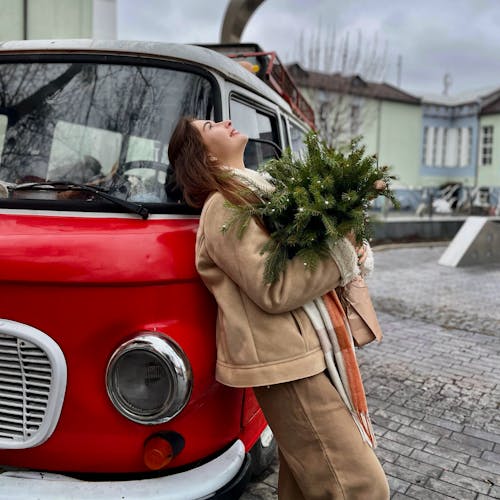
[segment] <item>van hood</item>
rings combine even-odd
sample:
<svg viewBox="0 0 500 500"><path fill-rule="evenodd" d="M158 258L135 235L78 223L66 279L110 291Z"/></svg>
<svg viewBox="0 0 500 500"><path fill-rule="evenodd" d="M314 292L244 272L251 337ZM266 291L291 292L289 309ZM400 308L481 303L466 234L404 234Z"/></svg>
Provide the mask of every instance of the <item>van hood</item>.
<svg viewBox="0 0 500 500"><path fill-rule="evenodd" d="M151 283L194 279L197 275L194 262L195 242L199 218L191 216L165 216L144 220L135 217L94 216L25 215L0 213L0 280L6 282L85 283Z"/></svg>

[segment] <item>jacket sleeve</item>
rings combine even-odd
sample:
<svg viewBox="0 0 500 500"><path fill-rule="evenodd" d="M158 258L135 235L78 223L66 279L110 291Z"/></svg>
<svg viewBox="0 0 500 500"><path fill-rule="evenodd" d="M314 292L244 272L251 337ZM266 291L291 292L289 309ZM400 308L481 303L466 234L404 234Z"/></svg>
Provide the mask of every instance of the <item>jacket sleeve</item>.
<svg viewBox="0 0 500 500"><path fill-rule="evenodd" d="M224 198L219 194L215 194L207 202L200 222L201 230L198 237L197 255L200 255L203 244L212 262L237 284L260 308L269 313L280 313L293 310L337 287L351 280L359 271L354 247L346 240L335 246L332 252L332 258L321 259L314 270L305 267L302 259L298 257L289 260L287 266L275 283L264 284L264 273L266 254L261 255L260 251L269 238L268 234L252 219L241 240L236 236L236 227L223 234L221 228L231 215L230 210L224 207ZM203 278L203 262L197 258L197 268Z"/></svg>

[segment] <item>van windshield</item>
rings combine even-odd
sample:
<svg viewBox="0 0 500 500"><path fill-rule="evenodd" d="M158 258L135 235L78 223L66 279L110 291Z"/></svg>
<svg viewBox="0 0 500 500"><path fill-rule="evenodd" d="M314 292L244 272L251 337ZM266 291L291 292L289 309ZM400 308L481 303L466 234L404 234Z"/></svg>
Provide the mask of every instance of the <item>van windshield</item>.
<svg viewBox="0 0 500 500"><path fill-rule="evenodd" d="M179 118L186 115L209 119L213 118L213 89L208 79L198 74L180 70L145 66L86 63L34 63L0 63L0 189L0 197L8 197L14 201L18 199L63 199L74 198L88 201L89 191L81 191L14 189L28 183L72 183L93 186L121 199L146 203L163 203L169 201L165 188L168 164L167 156L168 140Z"/></svg>

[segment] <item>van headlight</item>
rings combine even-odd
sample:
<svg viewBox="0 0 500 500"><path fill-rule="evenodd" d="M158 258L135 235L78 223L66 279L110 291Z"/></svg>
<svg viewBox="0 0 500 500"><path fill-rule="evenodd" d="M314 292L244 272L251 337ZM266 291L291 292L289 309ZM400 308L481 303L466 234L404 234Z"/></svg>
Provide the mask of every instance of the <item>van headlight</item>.
<svg viewBox="0 0 500 500"><path fill-rule="evenodd" d="M167 422L176 416L186 405L190 397L192 386L192 373L188 359L180 347L171 339L165 336L148 332L139 335L133 339L123 344L114 352L109 361L106 373L106 381L107 393L115 407L122 415L135 422L145 424L157 424Z"/></svg>

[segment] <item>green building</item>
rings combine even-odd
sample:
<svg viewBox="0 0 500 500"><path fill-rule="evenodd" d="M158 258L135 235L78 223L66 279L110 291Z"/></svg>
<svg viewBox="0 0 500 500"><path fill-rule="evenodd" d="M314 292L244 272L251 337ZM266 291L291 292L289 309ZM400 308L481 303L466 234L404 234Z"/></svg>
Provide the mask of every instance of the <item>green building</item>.
<svg viewBox="0 0 500 500"><path fill-rule="evenodd" d="M315 109L317 128L330 144L337 145L348 142L352 138L360 135L369 152L377 155L380 164L390 165L397 176L401 187L413 188L420 184L419 167L422 127L422 111L420 99L386 83L375 83L366 81L357 75L348 77L337 74L328 74L305 70L296 63L287 68Z"/></svg>
<svg viewBox="0 0 500 500"><path fill-rule="evenodd" d="M116 39L116 0L0 0L0 40L9 40L70 38Z"/></svg>

